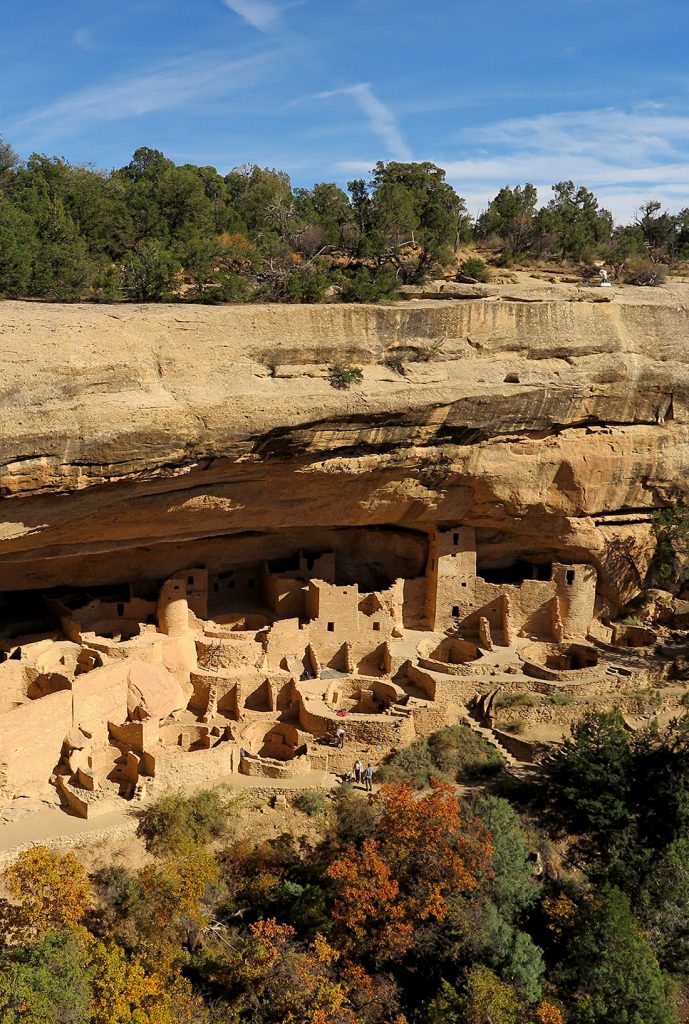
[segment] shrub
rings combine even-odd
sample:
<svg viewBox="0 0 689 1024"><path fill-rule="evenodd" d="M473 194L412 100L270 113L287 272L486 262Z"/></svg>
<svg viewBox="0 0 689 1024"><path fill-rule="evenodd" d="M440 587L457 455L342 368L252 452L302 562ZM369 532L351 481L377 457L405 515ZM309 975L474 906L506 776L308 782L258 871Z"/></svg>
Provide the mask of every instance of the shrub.
<svg viewBox="0 0 689 1024"><path fill-rule="evenodd" d="M623 279L624 283L640 286L659 286L666 280L667 272L667 267L661 264L654 263L650 260L643 258L632 258L625 263L623 271Z"/></svg>
<svg viewBox="0 0 689 1024"><path fill-rule="evenodd" d="M409 746L393 753L377 771L377 778L378 782L395 783L408 783L419 789L428 787L432 778L441 774L445 774L438 766L432 756L428 741L420 738Z"/></svg>
<svg viewBox="0 0 689 1024"><path fill-rule="evenodd" d="M359 269L345 279L340 294L341 301L349 303L378 303L384 301L390 301L398 297L398 281L394 270L390 267L384 267L374 273L364 267Z"/></svg>
<svg viewBox="0 0 689 1024"><path fill-rule="evenodd" d="M206 789L189 796L179 792L166 794L141 813L136 833L145 840L147 849L156 852L178 852L192 845L204 844L227 834L228 802L219 791Z"/></svg>
<svg viewBox="0 0 689 1024"><path fill-rule="evenodd" d="M463 261L460 265L459 269L462 274L479 282L486 283L490 278L489 269L483 260L477 257L473 257Z"/></svg>
<svg viewBox="0 0 689 1024"><path fill-rule="evenodd" d="M686 691L681 697L679 702L681 706L685 707L689 707L689 691Z"/></svg>
<svg viewBox="0 0 689 1024"><path fill-rule="evenodd" d="M533 707L538 705L540 701L537 695L527 692L519 692L515 693L504 693L497 697L495 701L495 706L500 708L523 707Z"/></svg>
<svg viewBox="0 0 689 1024"><path fill-rule="evenodd" d="M525 723L520 720L516 720L502 725L503 731L513 735L521 735L525 730Z"/></svg>
<svg viewBox="0 0 689 1024"><path fill-rule="evenodd" d="M341 390L347 390L354 384L360 384L363 379L363 370L350 364L337 363L329 368L329 380L332 387Z"/></svg>
<svg viewBox="0 0 689 1024"><path fill-rule="evenodd" d="M503 765L503 759L493 746L466 726L456 725L446 727L433 734L426 740L418 740L409 747L394 753L378 771L378 780L388 782L407 782L419 789L427 788L433 778L454 782L463 778L473 778L495 773Z"/></svg>
<svg viewBox="0 0 689 1024"><path fill-rule="evenodd" d="M379 813L379 808L372 805L355 792L351 784L343 784L334 794L334 808L336 820L336 832L339 839L344 843L360 843L374 834ZM382 769L379 769L378 778Z"/></svg>
<svg viewBox="0 0 689 1024"><path fill-rule="evenodd" d="M293 800L294 805L301 811L311 817L315 817L324 812L327 805L327 798L325 793L320 790L306 790L296 794Z"/></svg>
<svg viewBox="0 0 689 1024"><path fill-rule="evenodd" d="M574 696L565 692L559 692L553 694L548 697L548 703L555 705L568 705L574 703Z"/></svg>

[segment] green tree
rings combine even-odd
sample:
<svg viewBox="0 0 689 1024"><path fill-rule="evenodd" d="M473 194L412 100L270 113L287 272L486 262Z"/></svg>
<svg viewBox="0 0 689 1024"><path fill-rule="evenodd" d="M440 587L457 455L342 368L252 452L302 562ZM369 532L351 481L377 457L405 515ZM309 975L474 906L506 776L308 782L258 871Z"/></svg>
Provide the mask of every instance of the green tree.
<svg viewBox="0 0 689 1024"><path fill-rule="evenodd" d="M682 838L672 843L662 852L651 866L644 884L635 902L641 925L663 968L668 972L686 977L689 973L689 920L686 913L689 902L689 840Z"/></svg>
<svg viewBox="0 0 689 1024"><path fill-rule="evenodd" d="M532 184L527 183L523 186L503 187L490 202L486 211L479 216L475 230L477 237L485 239L495 236L502 240L505 248L511 253L527 252L533 244L534 220L538 195L537 190Z"/></svg>
<svg viewBox="0 0 689 1024"><path fill-rule="evenodd" d="M582 185L578 187L570 180L552 186L554 196L546 206L538 211L535 220L536 229L545 239L547 248L564 259L583 260L592 258L601 248L609 243L612 230L612 216L607 210L601 209L594 194Z"/></svg>
<svg viewBox="0 0 689 1024"><path fill-rule="evenodd" d="M595 847L604 848L610 842L610 833L622 829L629 821L631 782L631 752L630 737L619 709L606 712L588 712L571 727L572 735L554 757L548 768L547 784L552 808L569 829L581 833L590 833Z"/></svg>
<svg viewBox="0 0 689 1024"><path fill-rule="evenodd" d="M32 219L0 192L0 296L22 297L28 294L31 280L33 262L38 244Z"/></svg>
<svg viewBox="0 0 689 1024"><path fill-rule="evenodd" d="M145 302L155 302L170 297L180 267L179 263L172 252L160 241L152 239L140 242L135 249L126 254L123 265L123 287L127 295L136 301Z"/></svg>
<svg viewBox="0 0 689 1024"><path fill-rule="evenodd" d="M565 964L559 970L557 979L561 989L568 992L568 1019L573 1024L674 1024L676 1018L668 1000L663 976L648 941L641 933L626 896L617 888L608 888L582 905Z"/></svg>

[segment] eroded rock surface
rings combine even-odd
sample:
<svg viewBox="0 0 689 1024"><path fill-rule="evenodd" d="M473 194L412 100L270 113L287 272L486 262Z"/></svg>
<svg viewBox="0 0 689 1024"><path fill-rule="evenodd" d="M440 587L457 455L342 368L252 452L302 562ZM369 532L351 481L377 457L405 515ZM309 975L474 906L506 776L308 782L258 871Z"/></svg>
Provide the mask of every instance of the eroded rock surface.
<svg viewBox="0 0 689 1024"><path fill-rule="evenodd" d="M162 579L186 564L230 565L313 546L337 549L340 563L375 564L375 528L392 526L410 533L403 558L420 561L418 546L435 523L475 526L480 567L503 567L517 559L593 563L599 571L599 593L616 606L636 593L653 548L648 513L684 487L689 463L689 371L685 354L689 330L689 286L628 290L608 304L581 300L580 289L548 290L544 301L520 302L514 285L492 286L490 298L439 302L408 302L389 307L337 306L292 307L64 306L8 302L0 304L0 591ZM345 391L331 387L328 368L338 361L363 367L363 383Z"/></svg>

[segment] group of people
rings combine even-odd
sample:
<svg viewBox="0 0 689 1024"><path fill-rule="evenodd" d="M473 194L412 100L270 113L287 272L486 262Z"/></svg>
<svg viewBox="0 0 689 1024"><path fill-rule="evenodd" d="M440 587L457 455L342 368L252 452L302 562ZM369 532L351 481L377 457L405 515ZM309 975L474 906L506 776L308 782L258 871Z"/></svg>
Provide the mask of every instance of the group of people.
<svg viewBox="0 0 689 1024"><path fill-rule="evenodd" d="M369 763L365 770L362 763L357 757L353 767L353 772L347 772L343 777L343 782L351 782L352 778L356 783L360 784L363 782L367 791L372 791L372 783L374 772L373 766ZM335 734L337 748L343 750L346 737L346 731L343 725L339 725Z"/></svg>
<svg viewBox="0 0 689 1024"><path fill-rule="evenodd" d="M358 758L353 767L353 771L349 771L344 774L342 778L343 782L349 783L353 781L359 784L364 783L366 791L372 792L372 782L375 769L369 763L365 770L362 763Z"/></svg>

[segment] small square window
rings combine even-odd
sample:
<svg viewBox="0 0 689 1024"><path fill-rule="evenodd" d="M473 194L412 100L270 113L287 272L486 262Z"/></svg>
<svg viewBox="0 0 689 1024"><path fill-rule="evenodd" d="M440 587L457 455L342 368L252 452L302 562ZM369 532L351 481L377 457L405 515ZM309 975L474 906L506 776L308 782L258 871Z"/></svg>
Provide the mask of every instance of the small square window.
<svg viewBox="0 0 689 1024"><path fill-rule="evenodd" d="M334 632L335 626L334 622L328 622L327 625L327 630L330 632Z"/></svg>
<svg viewBox="0 0 689 1024"><path fill-rule="evenodd" d="M373 631L375 631L379 632L381 628L381 625L379 621L374 621L372 625Z"/></svg>
<svg viewBox="0 0 689 1024"><path fill-rule="evenodd" d="M466 580L462 580L461 582L461 586L465 588L466 586L467 588L467 582Z"/></svg>

